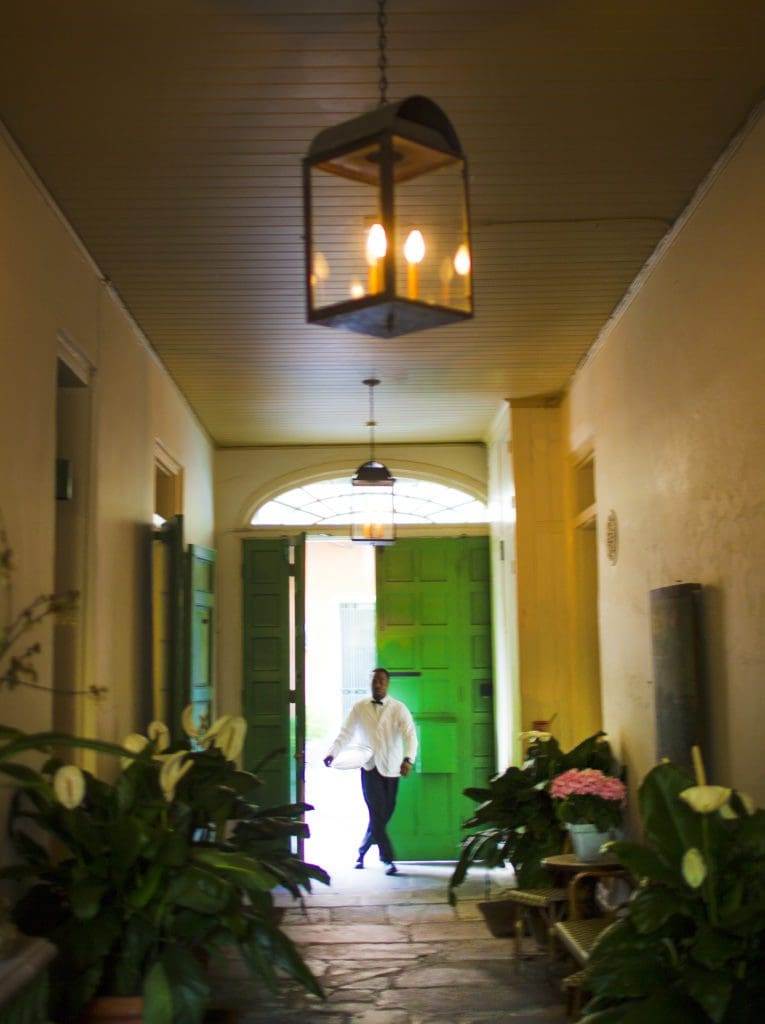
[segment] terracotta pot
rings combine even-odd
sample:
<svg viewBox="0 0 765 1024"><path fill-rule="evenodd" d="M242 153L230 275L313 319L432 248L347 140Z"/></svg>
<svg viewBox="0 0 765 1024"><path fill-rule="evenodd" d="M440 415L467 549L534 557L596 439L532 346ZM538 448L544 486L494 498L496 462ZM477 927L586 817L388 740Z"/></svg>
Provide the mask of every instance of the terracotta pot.
<svg viewBox="0 0 765 1024"><path fill-rule="evenodd" d="M514 934L518 904L502 898L483 902L478 902L477 906L483 917L487 927L494 937L506 937Z"/></svg>
<svg viewBox="0 0 765 1024"><path fill-rule="evenodd" d="M104 996L93 998L87 1005L80 1016L78 1024L141 1024L143 1017L143 1000L142 996L128 997L115 997Z"/></svg>

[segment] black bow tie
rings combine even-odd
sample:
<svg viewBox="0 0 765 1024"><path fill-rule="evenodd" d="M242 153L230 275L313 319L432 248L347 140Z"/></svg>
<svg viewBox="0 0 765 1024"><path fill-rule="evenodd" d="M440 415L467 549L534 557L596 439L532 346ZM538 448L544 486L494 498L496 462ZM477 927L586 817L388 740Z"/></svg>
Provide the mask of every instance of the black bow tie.
<svg viewBox="0 0 765 1024"><path fill-rule="evenodd" d="M372 699L372 701L371 701L373 704L382 705L384 704L384 700Z"/></svg>

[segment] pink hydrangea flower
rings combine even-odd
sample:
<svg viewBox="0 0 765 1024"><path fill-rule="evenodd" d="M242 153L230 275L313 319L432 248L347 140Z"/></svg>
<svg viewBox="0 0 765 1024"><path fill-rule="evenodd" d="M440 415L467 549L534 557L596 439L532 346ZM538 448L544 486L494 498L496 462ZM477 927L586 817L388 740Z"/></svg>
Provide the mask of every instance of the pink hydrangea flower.
<svg viewBox="0 0 765 1024"><path fill-rule="evenodd" d="M605 775L602 771L595 769L570 769L554 779L551 786L551 794L553 798L564 799L578 795L586 795L603 798L603 800L618 802L624 808L626 801L626 788L623 782L615 777Z"/></svg>

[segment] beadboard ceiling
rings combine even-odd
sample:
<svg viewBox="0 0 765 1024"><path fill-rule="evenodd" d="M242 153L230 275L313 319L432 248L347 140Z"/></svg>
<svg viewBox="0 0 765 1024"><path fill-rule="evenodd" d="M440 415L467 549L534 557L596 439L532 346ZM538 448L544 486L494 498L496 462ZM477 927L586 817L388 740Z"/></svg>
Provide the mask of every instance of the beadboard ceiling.
<svg viewBox="0 0 765 1024"><path fill-rule="evenodd" d="M765 3L753 0L388 0L389 97L425 93L446 109L470 162L476 316L469 321L384 342L304 323L300 162L314 134L376 105L376 0L0 0L0 117L219 445L351 443L366 439L367 395L360 382L373 371L383 380L377 391L378 440L398 443L482 440L503 400L562 390L644 263L761 97L765 86Z"/></svg>

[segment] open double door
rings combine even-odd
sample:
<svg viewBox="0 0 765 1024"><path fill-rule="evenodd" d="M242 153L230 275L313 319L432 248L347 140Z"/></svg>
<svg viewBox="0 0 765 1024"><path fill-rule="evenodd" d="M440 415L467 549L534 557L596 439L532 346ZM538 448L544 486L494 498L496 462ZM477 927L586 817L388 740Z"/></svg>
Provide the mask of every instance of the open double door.
<svg viewBox="0 0 765 1024"><path fill-rule="evenodd" d="M420 746L414 773L400 786L398 806L390 829L399 858L405 860L442 860L456 857L461 823L472 805L461 795L464 787L484 784L495 768L488 540L485 536L399 540L393 547L377 549L377 662L391 672L391 694L406 702L415 720ZM264 780L263 803L277 805L303 799L305 720L304 679L304 543L300 540L244 540L243 545L243 618L244 712L249 724L245 759L250 769L272 754L258 772Z"/></svg>

